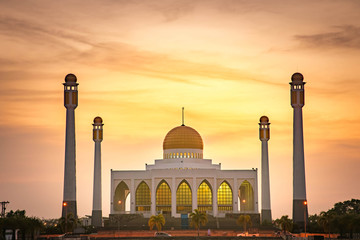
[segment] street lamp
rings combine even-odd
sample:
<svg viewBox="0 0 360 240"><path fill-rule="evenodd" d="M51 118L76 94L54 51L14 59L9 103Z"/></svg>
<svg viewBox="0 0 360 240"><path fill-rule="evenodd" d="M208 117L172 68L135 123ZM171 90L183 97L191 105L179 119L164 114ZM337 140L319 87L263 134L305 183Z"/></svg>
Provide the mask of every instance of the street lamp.
<svg viewBox="0 0 360 240"><path fill-rule="evenodd" d="M122 202L120 199L118 202L120 209L121 212L122 210L122 205L121 207ZM120 228L120 218L117 218L118 227L118 231Z"/></svg>
<svg viewBox="0 0 360 240"><path fill-rule="evenodd" d="M305 238L306 236L306 221L307 223L306 218L306 212L307 202L306 199L303 203L304 207L304 224Z"/></svg>
<svg viewBox="0 0 360 240"><path fill-rule="evenodd" d="M67 230L67 202L63 202L63 205L65 209L65 229L64 229L66 234Z"/></svg>
<svg viewBox="0 0 360 240"><path fill-rule="evenodd" d="M118 203L120 211L123 211L122 205L122 201L120 200L119 199Z"/></svg>

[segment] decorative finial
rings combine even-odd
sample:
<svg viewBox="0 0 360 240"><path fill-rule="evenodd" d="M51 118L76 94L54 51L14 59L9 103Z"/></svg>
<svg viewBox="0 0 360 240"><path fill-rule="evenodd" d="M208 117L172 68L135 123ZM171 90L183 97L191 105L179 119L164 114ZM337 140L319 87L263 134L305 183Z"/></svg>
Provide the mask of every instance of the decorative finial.
<svg viewBox="0 0 360 240"><path fill-rule="evenodd" d="M186 126L184 124L184 107L182 107L182 126Z"/></svg>

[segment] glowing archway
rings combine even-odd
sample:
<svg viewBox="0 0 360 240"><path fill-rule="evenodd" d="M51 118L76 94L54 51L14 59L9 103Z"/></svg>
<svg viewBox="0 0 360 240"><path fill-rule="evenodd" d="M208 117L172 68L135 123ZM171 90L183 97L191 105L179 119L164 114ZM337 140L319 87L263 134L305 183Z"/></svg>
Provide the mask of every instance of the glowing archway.
<svg viewBox="0 0 360 240"><path fill-rule="evenodd" d="M244 180L239 189L239 193L240 211L243 212L254 211L254 194L253 189L250 183L246 180Z"/></svg>
<svg viewBox="0 0 360 240"><path fill-rule="evenodd" d="M198 210L202 212L212 211L212 191L210 187L210 185L207 180L203 180L199 187L197 191L197 196Z"/></svg>
<svg viewBox="0 0 360 240"><path fill-rule="evenodd" d="M171 191L169 186L165 180L162 180L158 185L156 193L156 210L157 212L161 212L165 214L167 213L171 213Z"/></svg>
<svg viewBox="0 0 360 240"><path fill-rule="evenodd" d="M227 181L223 181L219 188L218 189L217 195L218 211L225 212L232 212L233 208L233 195L232 190L230 186Z"/></svg>
<svg viewBox="0 0 360 240"><path fill-rule="evenodd" d="M130 191L127 185L124 181L121 181L117 186L115 192L113 200L113 209L116 211L125 211L126 201L128 199L127 196L129 195Z"/></svg>
<svg viewBox="0 0 360 240"><path fill-rule="evenodd" d="M191 189L187 181L185 180L183 180L179 185L176 194L176 212L179 213L191 213L192 211L192 194Z"/></svg>
<svg viewBox="0 0 360 240"><path fill-rule="evenodd" d="M137 186L135 197L136 211L145 212L150 211L151 207L151 195L149 186L143 181Z"/></svg>

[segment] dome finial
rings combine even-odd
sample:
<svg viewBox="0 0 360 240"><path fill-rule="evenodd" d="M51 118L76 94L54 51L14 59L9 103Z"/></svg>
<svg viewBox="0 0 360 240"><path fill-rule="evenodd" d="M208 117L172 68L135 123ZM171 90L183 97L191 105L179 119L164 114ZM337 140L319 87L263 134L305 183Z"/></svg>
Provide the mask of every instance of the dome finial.
<svg viewBox="0 0 360 240"><path fill-rule="evenodd" d="M184 121L184 107L182 107L182 126L185 126Z"/></svg>

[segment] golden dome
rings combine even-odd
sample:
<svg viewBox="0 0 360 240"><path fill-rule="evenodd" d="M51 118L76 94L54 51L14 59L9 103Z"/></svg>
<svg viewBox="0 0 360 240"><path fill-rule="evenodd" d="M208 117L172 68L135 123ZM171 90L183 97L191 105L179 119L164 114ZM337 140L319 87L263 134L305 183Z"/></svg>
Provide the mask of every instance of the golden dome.
<svg viewBox="0 0 360 240"><path fill-rule="evenodd" d="M263 116L260 118L260 122L267 122L265 123L269 122L269 118L267 116Z"/></svg>
<svg viewBox="0 0 360 240"><path fill-rule="evenodd" d="M94 123L102 123L103 121L101 117L98 116L94 118Z"/></svg>
<svg viewBox="0 0 360 240"><path fill-rule="evenodd" d="M65 78L65 82L69 82L76 83L77 81L77 79L75 75L71 73L69 74L67 74Z"/></svg>
<svg viewBox="0 0 360 240"><path fill-rule="evenodd" d="M163 144L163 150L172 149L199 149L203 150L203 143L202 139L200 135L196 130L192 128L187 126L182 125L177 127L176 127L169 131L165 137Z"/></svg>

